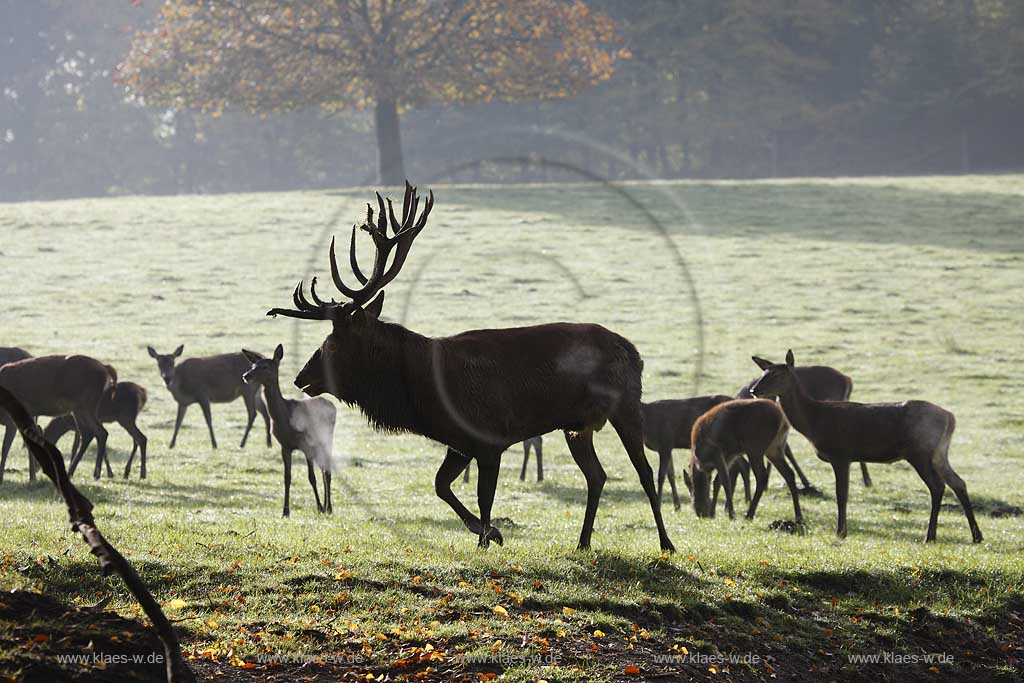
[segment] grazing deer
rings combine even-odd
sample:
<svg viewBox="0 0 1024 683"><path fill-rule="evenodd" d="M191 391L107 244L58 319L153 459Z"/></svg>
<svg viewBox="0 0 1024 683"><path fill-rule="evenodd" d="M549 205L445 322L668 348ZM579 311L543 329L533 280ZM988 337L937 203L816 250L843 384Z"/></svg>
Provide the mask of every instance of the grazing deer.
<svg viewBox="0 0 1024 683"><path fill-rule="evenodd" d="M208 427L212 446L216 450L217 444L212 423L211 403L229 403L242 396L247 412L247 425L239 448L244 448L258 411L265 423L267 447L271 446L270 427L267 409L259 394L259 385L243 383L241 375L251 367L251 363L240 353L232 353L186 359L176 364L183 351L183 344L169 354L160 354L152 347L147 347L148 354L156 360L161 377L178 405L173 435L169 447L173 449L188 405L198 402Z"/></svg>
<svg viewBox="0 0 1024 683"><path fill-rule="evenodd" d="M131 382L117 382L105 392L99 404L97 416L102 423L117 423L133 438L133 448L124 469L124 478L129 479L132 464L137 452L140 452L140 478L145 480L147 469L147 438L137 425L137 419L147 401L147 391L141 386ZM73 472L89 444L87 442L83 448L72 416L66 415L53 418L44 430L42 435L51 443L56 444L63 435L70 431L75 431L75 440L72 452L77 454L70 467Z"/></svg>
<svg viewBox="0 0 1024 683"><path fill-rule="evenodd" d="M537 436L526 439L522 442L524 453L524 458L520 476L520 481L525 481L528 460L531 446L535 450L537 462L537 482L543 481L543 473L542 456L543 440L542 436ZM470 478L470 472L469 461L467 461L467 466L463 473L463 481L468 482Z"/></svg>
<svg viewBox="0 0 1024 683"><path fill-rule="evenodd" d="M630 341L596 324L557 323L519 328L471 330L451 337L431 338L379 319L384 299L383 288L398 275L433 206L432 192L417 219L419 197L407 182L400 222L378 192L378 220L375 226L370 206L363 227L377 247L374 265L368 277L359 268L355 252L356 228L351 232L350 267L362 286L356 290L345 285L339 273L333 240L329 251L333 283L349 301L324 301L316 294L316 278L312 282L308 300L301 281L293 293L294 309L271 309L268 314L332 322L333 330L299 373L294 383L311 397L329 392L347 404L358 405L371 424L383 431L417 433L449 447L435 478L435 491L478 537L478 546L504 542L500 532L490 521L502 453L513 443L558 429L563 429L572 455L587 481L587 506L578 548L589 548L598 502L607 477L593 448L593 433L610 422L620 437L650 503L663 550L674 550L663 523L651 469L644 455L640 406L642 359ZM481 517L474 516L452 492L451 485L472 458L478 462L477 498Z"/></svg>
<svg viewBox="0 0 1024 683"><path fill-rule="evenodd" d="M802 366L795 369L808 395L818 401L848 401L853 387L852 379L834 368L826 366ZM786 458L792 465L804 489L810 490L814 489L796 461L787 442L786 451ZM752 396L751 389L760 378L759 376L751 380L738 391L736 398L748 398ZM866 463L861 462L860 467L864 486L869 488L872 484ZM759 357L753 357L754 362L763 370L770 366L771 362Z"/></svg>
<svg viewBox="0 0 1024 683"><path fill-rule="evenodd" d="M747 519L753 519L768 478L765 457L777 468L783 477L792 497L796 524L803 524L795 475L786 462L784 448L790 427L782 410L775 401L759 399L737 399L715 406L698 418L694 424L691 437L692 449L690 468L693 490L693 506L698 517L709 517L714 515L714 506L708 494L711 470L716 470L725 487L726 505L730 518L735 516L732 500L733 488L729 472L729 462L745 454L755 477L755 491L746 514Z"/></svg>
<svg viewBox="0 0 1024 683"><path fill-rule="evenodd" d="M101 476L101 463L105 461L107 433L97 416L99 402L113 381L106 366L99 361L83 355L52 355L15 361L0 367L0 383L22 403L33 417L71 414L84 438L97 438L98 450L94 479ZM8 427L0 455L0 483L13 438L12 420L6 412L0 411L0 422ZM76 463L76 454L72 454L72 463ZM35 473L30 466L30 475Z"/></svg>
<svg viewBox="0 0 1024 683"><path fill-rule="evenodd" d="M951 467L948 458L948 449L955 427L955 418L951 412L926 401L914 400L898 403L870 404L818 401L809 396L795 370L794 355L789 350L784 364L769 364L751 391L757 396L779 398L789 422L813 444L819 458L831 465L835 475L838 512L837 536L845 539L847 532L846 508L849 484L849 464L855 461L890 463L902 459L907 460L925 482L931 494L931 512L925 542L935 541L937 520L946 484L951 487L962 505L975 543L983 541L964 482Z"/></svg>
<svg viewBox="0 0 1024 683"><path fill-rule="evenodd" d="M298 450L304 454L307 464L309 482L314 492L318 512L332 513L331 486L332 455L336 416L336 409L330 401L320 397L295 400L283 398L279 382L279 365L284 353L283 346L278 344L271 359L266 359L259 354L243 349L242 353L252 365L242 376L245 383L263 387L271 419L273 435L281 445L284 468L284 498L283 517L290 516L291 463L293 451ZM324 489L323 504L318 492L315 476L314 465L321 470Z"/></svg>

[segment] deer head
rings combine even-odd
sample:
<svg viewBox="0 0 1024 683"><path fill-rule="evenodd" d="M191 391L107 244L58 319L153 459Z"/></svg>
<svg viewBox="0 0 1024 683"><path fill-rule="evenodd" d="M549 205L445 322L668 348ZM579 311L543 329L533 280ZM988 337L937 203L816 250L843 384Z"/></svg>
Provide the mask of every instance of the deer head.
<svg viewBox="0 0 1024 683"><path fill-rule="evenodd" d="M147 348L149 355L156 360L160 374L166 385L170 387L174 379L175 365L176 359L181 356L183 349L183 345L179 345L172 354L159 354L153 347L149 346Z"/></svg>
<svg viewBox="0 0 1024 683"><path fill-rule="evenodd" d="M775 398L785 393L793 384L797 380L794 371L795 362L793 352L789 350L786 356L786 363L777 364L755 356L751 359L764 371L761 377L754 385L750 391L753 396L763 398Z"/></svg>
<svg viewBox="0 0 1024 683"><path fill-rule="evenodd" d="M284 354L283 347L280 343L276 348L272 358L263 358L260 354L244 349L240 351L253 366L243 374L242 378L245 383L256 383L264 385L277 380L280 362Z"/></svg>
<svg viewBox="0 0 1024 683"><path fill-rule="evenodd" d="M272 316L280 315L307 320L330 320L333 326L332 331L296 377L295 384L307 395L314 396L327 392L347 401L346 387L351 370L348 360L356 349L366 343L381 313L384 299L383 288L395 278L403 266L413 242L425 225L433 204L433 195L431 191L420 216L416 217L420 199L415 188L406 182L401 218L397 220L390 197L386 200L376 193L378 210L375 223L373 207L368 204L366 222L352 229L349 258L352 275L363 285L356 289L348 287L341 278L335 252L335 242L332 238L329 252L331 273L334 284L347 301L321 300L316 291L317 279L313 277L310 287L311 302L305 295L304 283L300 281L293 293L294 309L275 308L267 312ZM364 275L357 262L355 246L357 232L361 229L369 234L376 249L374 264L369 276ZM395 255L388 266L392 251Z"/></svg>

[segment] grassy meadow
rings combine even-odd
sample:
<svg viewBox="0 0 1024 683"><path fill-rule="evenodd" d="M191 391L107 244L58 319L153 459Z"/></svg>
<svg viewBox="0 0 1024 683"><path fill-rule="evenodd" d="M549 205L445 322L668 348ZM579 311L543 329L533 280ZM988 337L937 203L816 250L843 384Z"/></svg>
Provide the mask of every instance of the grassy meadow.
<svg viewBox="0 0 1024 683"><path fill-rule="evenodd" d="M371 190L192 197L144 197L0 205L0 342L41 354L76 352L96 356L150 391L140 425L150 438L148 479L92 481L92 451L76 475L106 537L132 560L178 627L199 675L247 680L695 680L1019 680L1024 647L1024 416L1014 399L1024 366L1024 176L486 187L436 186L436 209L385 303L384 316L430 335L559 320L599 322L631 339L644 357L647 400L732 392L758 372L749 355L780 359L792 347L798 364L832 364L854 378L854 401L928 399L955 412L958 424L949 459L968 487L986 542L974 546L957 499L947 490L936 543L923 545L930 496L907 463L872 466L875 487L865 489L853 469L847 540L836 540L832 472L793 431L794 452L821 495L802 499L809 530L800 537L768 530L771 521L792 518L792 506L779 476L773 475L755 521L697 520L689 508L664 511L677 554L661 556L649 508L614 430L601 431L595 446L609 477L597 516L592 552L575 552L586 488L560 434L545 438L546 480L519 482L520 448L507 452L493 511L506 543L483 552L432 487L444 447L418 437L375 434L356 411L339 405L333 517L317 515L300 456L294 462L290 519L281 519L282 469L278 448L266 448L259 420L246 449L238 449L246 414L241 401L212 408L220 449L212 450L198 405L190 408L175 450L168 449L176 407L145 349L185 346L185 356L285 345L282 386L295 397L291 379L329 330L326 324L266 318L267 308L288 305L297 279L327 274L327 245L362 217ZM151 651L147 625L117 578L103 578L46 482L28 483L26 450L16 443L0 493L0 674L14 680L160 678L160 666L60 662L58 653ZM118 475L132 442L118 426L110 425L111 461ZM455 493L475 511L475 471L472 484L456 483ZM890 657L875 663L851 661L860 655ZM679 450L675 458L680 474L689 454Z"/></svg>

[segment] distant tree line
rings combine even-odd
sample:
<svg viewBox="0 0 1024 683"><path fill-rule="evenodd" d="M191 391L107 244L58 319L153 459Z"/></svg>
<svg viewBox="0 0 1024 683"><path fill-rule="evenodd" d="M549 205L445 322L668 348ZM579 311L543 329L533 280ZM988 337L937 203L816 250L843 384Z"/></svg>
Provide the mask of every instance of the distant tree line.
<svg viewBox="0 0 1024 683"><path fill-rule="evenodd" d="M446 52L388 85L388 92L437 92L436 97L397 97L405 155L403 173L420 182L449 180L485 182L579 180L589 176L618 179L650 177L689 178L1009 171L1024 168L1024 3L1014 0L797 0L767 3L754 0L588 0L585 14L563 14L581 3L529 0L548 22L538 48L560 56L556 71L540 60L501 58L473 78L461 75L477 58L472 50L446 62L443 73L430 71ZM115 194L278 190L376 183L384 160L378 150L379 110L353 96L344 108L315 106L332 98L307 97L308 102L240 102L218 107L184 98L145 98L118 70L144 35L160 34L168 6L190 3L137 0L0 0L0 200ZM500 12L500 0L480 0L481 11ZM524 25L505 23L502 36L518 36ZM310 5L281 0L280 7Z"/></svg>

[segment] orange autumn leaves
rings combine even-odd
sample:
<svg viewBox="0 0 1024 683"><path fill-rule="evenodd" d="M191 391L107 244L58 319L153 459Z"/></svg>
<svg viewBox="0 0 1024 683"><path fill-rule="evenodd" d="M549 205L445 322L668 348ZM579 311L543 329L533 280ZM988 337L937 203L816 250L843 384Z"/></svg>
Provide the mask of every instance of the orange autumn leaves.
<svg viewBox="0 0 1024 683"><path fill-rule="evenodd" d="M611 76L616 60L630 56L618 48L614 24L580 0L418 0L390 4L327 0L228 0L216 3L195 3L188 0L165 0L156 27L136 35L129 53L118 68L118 80L149 102L218 111L228 104L259 112L294 109L316 105L332 108L363 108L383 97L396 97L401 107L413 107L432 101L456 103L570 96Z"/></svg>

